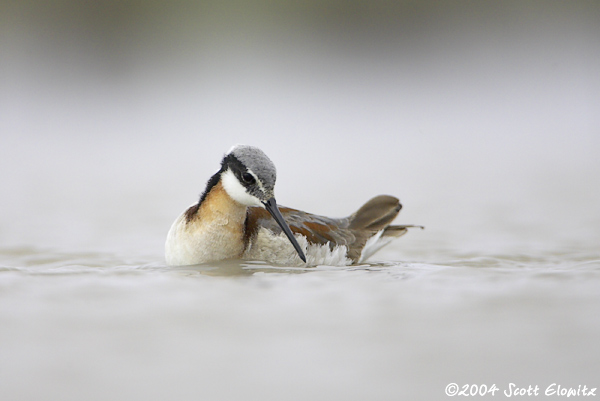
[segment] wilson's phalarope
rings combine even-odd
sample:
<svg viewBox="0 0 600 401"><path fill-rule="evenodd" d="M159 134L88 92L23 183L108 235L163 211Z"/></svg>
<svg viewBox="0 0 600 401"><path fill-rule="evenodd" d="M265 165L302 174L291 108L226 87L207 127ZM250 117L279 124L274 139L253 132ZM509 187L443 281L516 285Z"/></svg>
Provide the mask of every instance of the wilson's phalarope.
<svg viewBox="0 0 600 401"><path fill-rule="evenodd" d="M257 147L236 145L222 159L220 170L210 178L199 202L188 208L171 226L166 240L166 260L169 265L189 265L234 258L267 261L274 264L293 265L302 265L301 261L309 264L348 265L362 262L393 239L406 233L408 225L390 225L402 207L397 198L385 195L375 197L362 206L358 211L346 218L328 218L285 207L279 208L274 197L276 170L271 160Z"/></svg>

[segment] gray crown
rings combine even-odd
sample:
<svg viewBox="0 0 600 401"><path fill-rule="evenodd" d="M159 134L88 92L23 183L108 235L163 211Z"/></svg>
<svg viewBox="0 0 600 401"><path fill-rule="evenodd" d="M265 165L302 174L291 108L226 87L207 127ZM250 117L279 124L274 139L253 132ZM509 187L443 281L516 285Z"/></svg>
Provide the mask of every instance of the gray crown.
<svg viewBox="0 0 600 401"><path fill-rule="evenodd" d="M276 180L276 168L273 163L263 151L256 147L244 145L237 145L232 148L228 154L231 154L237 158L245 167L253 172L261 182L264 187L268 192L272 192L274 188Z"/></svg>

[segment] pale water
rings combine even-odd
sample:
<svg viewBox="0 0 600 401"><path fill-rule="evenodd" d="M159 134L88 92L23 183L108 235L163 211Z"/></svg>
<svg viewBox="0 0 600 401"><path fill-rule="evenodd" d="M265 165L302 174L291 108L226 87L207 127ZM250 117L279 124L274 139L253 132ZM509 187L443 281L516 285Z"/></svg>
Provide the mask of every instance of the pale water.
<svg viewBox="0 0 600 401"><path fill-rule="evenodd" d="M170 268L163 263L162 245L171 220L192 201L213 169L199 169L191 190L160 173L144 182L146 173L153 176L152 162L128 185L118 181L96 184L111 166L99 166L97 176L76 172L66 176L60 161L18 150L19 156L36 165L39 156L49 163L43 168L12 170L23 182L14 184L2 222L2 246L0 250L0 391L3 400L268 400L291 399L353 400L446 399L445 388L449 383L497 386L504 392L513 383L519 386L559 384L566 387L600 386L600 251L598 170L579 167L569 173L538 176L529 172L497 177L503 191L469 189L453 175L449 183L429 182L420 167L410 173L424 180L407 200L397 222L425 224L426 230L413 230L375 255L371 264L341 268L288 269L254 262L231 262L201 266ZM349 213L369 196L359 189L355 199L339 198L340 187L317 178L314 185L303 185L316 193L314 201L307 203L305 190L291 186L281 203L291 204L297 189L302 208L324 213L340 204L340 215ZM49 152L57 159L72 157L70 150L58 151L59 145L46 143L35 152ZM400 196L404 191L389 172L384 184ZM272 157L281 166L293 151L283 149ZM369 177L370 163L353 169L353 176ZM175 162L168 168L173 177L190 172L179 172ZM37 175L49 181L31 185ZM473 173L483 186L488 177ZM217 166L219 153L207 157ZM284 188L287 177L279 175ZM109 143L119 149L116 138Z"/></svg>
<svg viewBox="0 0 600 401"><path fill-rule="evenodd" d="M370 47L378 38L350 42L297 25L276 28L287 34L272 42L268 23L251 36L229 32L233 45L194 48L189 42L180 50L129 45L114 59L113 47L93 51L63 32L48 54L43 33L7 36L9 57L2 65L0 175L0 400L444 400L450 384L481 391L498 388L488 399L505 399L517 388L539 387L538 399L568 399L551 393L556 390L600 387L600 128L598 100L600 62L596 6L545 13L513 11L530 23L509 24L495 12L478 9L474 16L490 17L485 29L473 20L429 25L417 34L408 28L398 45L384 40L377 51ZM170 224L200 193L226 151L236 142L260 146L278 167L277 198L281 204L329 216L347 216L372 196L386 192L400 197L404 207L396 221L400 224L423 224L426 230L413 229L360 266L293 269L242 260L172 269L164 264L163 245ZM17 23L6 32L24 32Z"/></svg>

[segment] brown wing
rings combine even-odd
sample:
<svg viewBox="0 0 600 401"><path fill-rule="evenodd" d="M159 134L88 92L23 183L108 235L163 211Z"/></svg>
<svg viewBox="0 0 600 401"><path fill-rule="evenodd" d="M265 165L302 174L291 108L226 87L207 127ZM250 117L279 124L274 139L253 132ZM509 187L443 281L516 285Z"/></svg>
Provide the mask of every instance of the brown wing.
<svg viewBox="0 0 600 401"><path fill-rule="evenodd" d="M399 236L406 232L406 226L389 226L399 212L402 206L397 198L385 195L380 195L367 202L356 212L349 217L336 219L312 214L285 207L278 208L293 233L303 234L311 244L329 244L332 250L335 246L343 245L348 248L347 256L355 262L359 260L367 240L380 230L385 230L383 236ZM283 231L265 209L257 207L249 207L247 213L245 239L247 245L261 226L270 230L277 234Z"/></svg>
<svg viewBox="0 0 600 401"><path fill-rule="evenodd" d="M306 237L309 243L318 244L329 244L332 249L337 245L345 245L349 247L355 242L355 235L348 228L349 222L348 218L335 219L316 215L285 207L279 207L280 212L294 234L298 233ZM279 235L282 230L269 213L265 209L257 207L248 207L246 223L246 236L249 239L258 232L259 227L264 227Z"/></svg>
<svg viewBox="0 0 600 401"><path fill-rule="evenodd" d="M361 208L350 217L350 228L357 230L367 230L378 231L387 227L395 219L402 207L402 206L397 198L387 195L379 195L366 202Z"/></svg>

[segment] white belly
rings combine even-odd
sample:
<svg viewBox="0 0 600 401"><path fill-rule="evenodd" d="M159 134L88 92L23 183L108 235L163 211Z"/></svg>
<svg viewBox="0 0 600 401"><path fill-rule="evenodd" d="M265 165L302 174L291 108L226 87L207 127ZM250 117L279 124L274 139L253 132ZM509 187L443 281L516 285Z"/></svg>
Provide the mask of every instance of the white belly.
<svg viewBox="0 0 600 401"><path fill-rule="evenodd" d="M255 238L249 246L243 256L244 259L267 261L272 264L290 266L312 266L317 265L340 266L346 266L353 263L347 256L347 248L344 246L338 246L331 250L328 244L322 245L309 244L304 236L296 233L295 237L303 250L307 259L307 263L302 262L294 248L283 232L276 236L270 231L264 228L261 228Z"/></svg>

